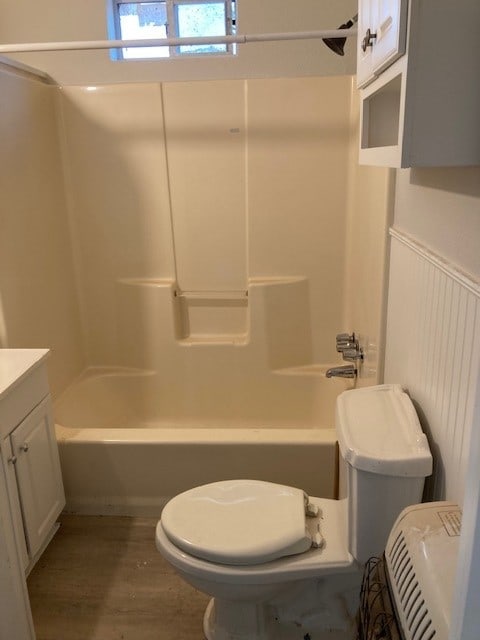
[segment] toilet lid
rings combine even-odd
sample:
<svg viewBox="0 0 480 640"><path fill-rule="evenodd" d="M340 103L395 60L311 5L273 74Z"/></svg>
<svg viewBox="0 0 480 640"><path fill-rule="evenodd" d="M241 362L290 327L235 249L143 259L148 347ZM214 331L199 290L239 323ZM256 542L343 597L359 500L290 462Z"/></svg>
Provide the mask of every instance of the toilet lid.
<svg viewBox="0 0 480 640"><path fill-rule="evenodd" d="M189 554L206 560L223 564L256 564L270 561L280 557L304 552L311 547L311 537L306 529L305 518L305 495L302 490L287 486L267 482L247 480L231 480L204 485L182 493L169 501L162 512L161 523L168 538L178 547Z"/></svg>

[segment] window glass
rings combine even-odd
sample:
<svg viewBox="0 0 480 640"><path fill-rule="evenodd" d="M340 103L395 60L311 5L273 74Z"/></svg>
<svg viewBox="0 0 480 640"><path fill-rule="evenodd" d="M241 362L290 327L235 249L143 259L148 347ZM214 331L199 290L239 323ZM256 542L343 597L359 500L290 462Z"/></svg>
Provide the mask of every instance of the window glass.
<svg viewBox="0 0 480 640"><path fill-rule="evenodd" d="M139 2L120 0L112 0L113 18L111 25L111 38L126 40L159 39L170 37L196 37L223 36L235 33L235 0L167 0ZM163 58L179 55L201 55L235 53L235 45L214 44L210 45L188 45L156 47L126 47L111 54L113 58L134 59Z"/></svg>
<svg viewBox="0 0 480 640"><path fill-rule="evenodd" d="M167 11L166 2L143 2L141 3L133 2L131 3L118 3L118 9L120 28L120 38L136 40L141 39L167 38ZM169 57L169 47L131 47L122 49L124 59Z"/></svg>
<svg viewBox="0 0 480 640"><path fill-rule="evenodd" d="M224 2L211 2L209 3L188 3L176 5L177 24L178 34L181 37L226 36L226 11ZM226 45L194 45L180 46L179 49L181 54L188 53L192 54L224 52L228 51Z"/></svg>

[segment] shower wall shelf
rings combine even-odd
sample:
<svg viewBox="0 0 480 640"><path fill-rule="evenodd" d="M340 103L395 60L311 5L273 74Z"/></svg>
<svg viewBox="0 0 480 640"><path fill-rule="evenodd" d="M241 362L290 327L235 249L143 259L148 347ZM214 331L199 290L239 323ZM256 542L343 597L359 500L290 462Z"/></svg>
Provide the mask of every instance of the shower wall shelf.
<svg viewBox="0 0 480 640"><path fill-rule="evenodd" d="M224 336L220 335L201 335L197 336L191 335L178 341L179 346L184 347L199 347L203 346L208 347L232 347L245 346L248 342L248 336L240 334L228 334Z"/></svg>
<svg viewBox="0 0 480 640"><path fill-rule="evenodd" d="M413 0L383 3L378 0L360 0L357 75L361 101L359 164L395 167L467 166L480 164L480 84L475 81L480 72L480 40L477 33L480 20L480 3L476 0L464 0L455 3L450 0ZM385 46L385 56L375 55L376 47L383 47L382 30L389 29L398 34L390 48ZM392 21L388 21L385 11L386 5L390 6Z"/></svg>
<svg viewBox="0 0 480 640"><path fill-rule="evenodd" d="M182 290L174 278L122 278L117 281L116 301L119 321L117 329L118 338L126 355L121 365L143 369L154 369L156 365L155 354L163 350L173 354L178 347L211 347L221 351L217 347L235 348L251 344L263 345L258 351L268 353L269 371L294 367L312 362L311 328L309 324L309 283L305 276L259 276L247 278L247 288L233 288L237 285L232 281L232 289Z"/></svg>
<svg viewBox="0 0 480 640"><path fill-rule="evenodd" d="M188 291L174 290L174 297L196 300L245 300L248 296L248 290L228 291Z"/></svg>
<svg viewBox="0 0 480 640"><path fill-rule="evenodd" d="M248 323L248 307L249 303L248 290L182 290L177 288L172 291L177 306L179 326L178 341L183 346L203 345L216 346L233 346L245 344L247 339Z"/></svg>

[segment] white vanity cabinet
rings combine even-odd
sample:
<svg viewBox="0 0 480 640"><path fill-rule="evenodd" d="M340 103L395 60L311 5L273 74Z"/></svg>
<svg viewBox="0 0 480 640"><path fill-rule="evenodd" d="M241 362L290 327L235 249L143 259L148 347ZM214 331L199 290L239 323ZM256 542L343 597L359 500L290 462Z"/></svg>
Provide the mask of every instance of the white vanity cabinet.
<svg viewBox="0 0 480 640"><path fill-rule="evenodd" d="M360 90L361 114L359 164L396 167L466 166L480 164L480 84L477 80L480 74L480 39L478 33L480 22L480 1L474 0L360 0L357 71L357 83Z"/></svg>
<svg viewBox="0 0 480 640"><path fill-rule="evenodd" d="M56 530L56 520L65 504L65 500L49 392L46 365L47 350L0 349L0 576L0 639L31 640L35 638L26 585L26 575L36 561Z"/></svg>
<svg viewBox="0 0 480 640"><path fill-rule="evenodd" d="M17 539L23 562L24 569L28 569L54 533L56 520L65 504L65 500L57 445L55 436L50 397L46 396L4 440L2 448L2 456L7 474L8 491L12 506L12 513L17 531Z"/></svg>

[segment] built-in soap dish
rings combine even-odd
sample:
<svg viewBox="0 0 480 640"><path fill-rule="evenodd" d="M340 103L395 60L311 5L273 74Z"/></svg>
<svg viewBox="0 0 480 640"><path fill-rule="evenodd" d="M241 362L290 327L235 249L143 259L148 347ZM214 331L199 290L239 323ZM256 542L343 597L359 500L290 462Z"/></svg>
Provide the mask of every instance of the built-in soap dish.
<svg viewBox="0 0 480 640"><path fill-rule="evenodd" d="M184 291L177 289L174 292L174 299L178 312L179 331L178 340L186 346L201 345L239 345L247 343L248 325L248 290L228 291Z"/></svg>

